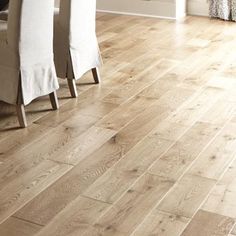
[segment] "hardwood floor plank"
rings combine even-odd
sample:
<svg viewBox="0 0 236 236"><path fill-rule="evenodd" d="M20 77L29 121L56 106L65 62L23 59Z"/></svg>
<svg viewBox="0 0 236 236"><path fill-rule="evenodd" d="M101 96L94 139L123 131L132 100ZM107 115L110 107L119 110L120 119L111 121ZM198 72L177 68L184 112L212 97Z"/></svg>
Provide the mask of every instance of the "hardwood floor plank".
<svg viewBox="0 0 236 236"><path fill-rule="evenodd" d="M22 218L26 220L30 220L38 224L42 225L46 225L51 220L71 202L77 198L81 194L95 181L120 159L122 154L119 145L118 147L112 138L109 142L109 146L106 142L105 148L102 147L97 151L87 157L83 160L60 179L47 189L41 193L25 206L16 213L16 216Z"/></svg>
<svg viewBox="0 0 236 236"><path fill-rule="evenodd" d="M70 142L69 142L67 147L63 149L63 152L57 153L57 154L50 157L51 160L57 161L68 164L74 165L78 164L81 160L89 155L95 151L101 146L105 143L117 133L117 132L110 129L107 129L93 126L90 128L81 135L76 138L75 136Z"/></svg>
<svg viewBox="0 0 236 236"><path fill-rule="evenodd" d="M202 208L204 210L218 214L227 216L232 218L236 218L236 206L235 202L236 192L236 183L235 179L236 173L236 160L234 160L234 161L228 168L228 169L222 178L220 179L215 187L204 204Z"/></svg>
<svg viewBox="0 0 236 236"><path fill-rule="evenodd" d="M21 129L17 130L12 134L7 135L7 137L6 137L0 141L0 160L4 161L4 159L8 156L19 151L20 150L25 148L37 140L46 135L49 131L47 128L43 127L39 127L38 125L32 124L32 125L25 129Z"/></svg>
<svg viewBox="0 0 236 236"><path fill-rule="evenodd" d="M9 136L9 137L0 143L2 152L0 159L4 160L8 162L13 158L15 159L23 153L25 154L21 156L24 156L31 152L28 150L23 150L28 147L35 146L35 153L38 145L43 143L43 146L45 143L45 155L50 156L48 153L52 154L54 152L58 149L63 148L63 145L60 147L61 142L69 142L71 138L78 136L84 132L94 124L96 123L97 119L96 117L87 116L79 114L76 114L62 124L62 127L57 127L50 129L46 126L37 125L33 125L25 129L20 130L14 135ZM53 151L49 144L51 142L52 146L57 145L57 149L56 147ZM38 155L40 152L40 146L39 149ZM51 148L51 151L47 151L50 149Z"/></svg>
<svg viewBox="0 0 236 236"><path fill-rule="evenodd" d="M158 236L179 236L187 225L189 223L190 219L183 217L179 215L173 215L156 210L149 215L148 216L144 221L136 230L132 235L133 236L149 236L153 235Z"/></svg>
<svg viewBox="0 0 236 236"><path fill-rule="evenodd" d="M119 160L149 133L159 120L166 116L166 111L161 107L154 107L149 108L118 133L113 135L111 139L104 143L101 147L96 150L92 149L93 153L90 155L87 154L92 150L81 149L80 147L86 139L82 138L81 139L82 144L79 145L78 139L74 139L74 145L77 147L70 147L74 151L78 147L81 154L80 156L75 152L74 158L69 159L71 154L69 153L65 154L65 153L55 155L55 159L68 163L68 159L72 164L72 160L77 162L79 159L78 167L75 167L75 171L72 170L72 172L70 180L72 189L70 190L71 198L68 199L75 198L74 194L79 194L87 187ZM60 205L55 204L55 210L49 210L47 207L50 202L54 202L54 188L47 190L47 194L43 194L37 198L27 207L18 213L17 214L18 217L24 217L24 219L32 219L32 221L39 224L43 224L49 220L61 208L60 203L63 206L62 202L68 203L67 198L63 199L63 196L69 194L64 192L68 187L68 184L63 181L61 187L57 190L57 194L61 194L62 201L59 201ZM85 150L86 156L86 160L83 161L82 154L83 150ZM46 202L42 206L37 202ZM33 211L39 212L36 214L31 215ZM89 138L96 136L90 134ZM87 147L91 148L89 142ZM82 189L78 187L82 184ZM109 134L113 132L111 129ZM77 178L73 178L75 174ZM74 189L75 186L79 189ZM102 128L98 128L99 129L105 130ZM148 123L147 120L151 120ZM78 173L75 173L77 169ZM61 157L65 160L60 159ZM57 188L57 183L55 188Z"/></svg>
<svg viewBox="0 0 236 236"><path fill-rule="evenodd" d="M55 235L96 236L148 236L152 235L167 236L194 235L196 226L208 225L196 230L199 236L236 234L236 229L231 230L231 220L236 219L235 192L235 133L236 115L235 76L236 72L235 51L236 24L203 17L188 16L180 21L134 16L97 13L97 33L104 64L101 70L102 83L94 85L91 72L86 73L76 84L79 97L71 100L66 80L59 79L60 87L59 94L60 110L52 112L48 97L39 98L27 107L27 117L32 125L23 130L17 129L18 125L14 107L0 104L0 223L0 235L7 236Z"/></svg>
<svg viewBox="0 0 236 236"><path fill-rule="evenodd" d="M223 216L200 210L194 217L188 226L181 235L182 236L190 236L188 235L195 236L215 236L213 235L222 236L228 236L235 222L235 220L229 217Z"/></svg>
<svg viewBox="0 0 236 236"><path fill-rule="evenodd" d="M75 99L70 99L68 103L63 106L59 110L54 113L50 113L40 119L38 119L35 123L42 125L45 125L51 127L56 127L62 123L66 121L75 115L79 115L76 113L80 112L80 114L88 115L88 111L89 107L93 106L98 102L100 103L98 105L102 104L98 101L110 93L109 89L97 86L93 86L85 91L79 95L79 98ZM98 113L94 112L92 115L96 117ZM83 110L85 110L85 113L83 113ZM90 115L91 115L91 110L90 112L89 116Z"/></svg>
<svg viewBox="0 0 236 236"><path fill-rule="evenodd" d="M208 111L204 114L200 120L204 122L207 122L213 124L223 125L227 119L229 120L233 115L235 112L236 107L236 103L232 102L225 102L225 95L222 100L217 101L217 103Z"/></svg>
<svg viewBox="0 0 236 236"><path fill-rule="evenodd" d="M200 155L195 162L191 168L188 172L194 175L198 175L200 176L218 180L222 175L231 163L235 158L236 150L235 151L236 143L236 124L229 123L216 137L210 144L204 152L200 154Z"/></svg>
<svg viewBox="0 0 236 236"><path fill-rule="evenodd" d="M162 59L153 64L152 62L151 67L147 70L146 70L138 75L137 78L138 81L145 82L153 83L159 79L164 78L164 77L168 78L168 72L169 72L179 64L181 62L174 60L169 60L165 58L162 58ZM146 91L141 94L146 95L147 95L147 90L144 90ZM150 90L152 90L151 88ZM157 83L158 85L158 82ZM155 92L154 93L155 95Z"/></svg>
<svg viewBox="0 0 236 236"><path fill-rule="evenodd" d="M9 134L14 134L17 129L18 131L19 127L18 120L15 111L15 106L0 102L0 112L1 110L0 117L1 120L0 125L0 140ZM31 124L42 117L50 113L54 113L57 111L52 111L51 106L50 100L48 96L44 96L44 97L39 98L34 101L27 106L26 107L26 112L27 120L28 124ZM60 99L60 104L62 105L66 104L69 100L62 99L61 101Z"/></svg>
<svg viewBox="0 0 236 236"><path fill-rule="evenodd" d="M130 235L135 228L141 223L145 215L152 209L155 204L157 204L166 193L173 185L174 183L168 179L152 175L146 174L131 188L124 194L122 198L118 201L94 224L92 228L87 231L84 235L102 235L106 236L115 235Z"/></svg>
<svg viewBox="0 0 236 236"><path fill-rule="evenodd" d="M72 202L64 209L45 227L36 235L39 236L46 236L44 235L50 236L81 235L89 229L90 225L92 225L96 220L109 206L109 204L82 197L79 197Z"/></svg>
<svg viewBox="0 0 236 236"><path fill-rule="evenodd" d="M28 147L30 148L25 148L11 155L5 157L4 162L0 166L1 173L0 174L0 186L6 184L14 179L19 177L25 172L36 166L41 162L47 159L59 159L59 157L63 157L63 161L67 163L74 162L78 161L84 158L83 153L84 150L85 155L89 155L89 150L87 153L86 149L92 141L94 143L93 147L89 147L90 153L98 147L100 142L101 146L107 140L108 135L109 137L108 139L114 135L114 132L111 130L107 130L99 128L91 128L85 134L84 132L94 121L94 117L82 116L78 115L74 121L72 120L68 121L65 126L60 128L55 131L54 129L48 132L47 136L37 140ZM77 146L75 147L80 149L76 152L81 154L79 156L74 155L74 159L69 159L76 150L71 145L73 144ZM94 131L94 139L87 140L83 140L85 136ZM77 141L82 139L81 143L77 144ZM99 139L101 140L96 140L96 136Z"/></svg>
<svg viewBox="0 0 236 236"><path fill-rule="evenodd" d="M161 139L157 139L152 137L148 137L143 140L122 158L115 166L111 168L93 183L83 195L92 198L109 203L113 203L119 199L123 194L126 191L141 177L150 165L164 153L173 142L168 140Z"/></svg>
<svg viewBox="0 0 236 236"><path fill-rule="evenodd" d="M193 217L214 186L216 182L215 180L205 178L192 175L186 175L181 179L177 183L173 188L162 201L157 208L162 211L177 215L183 216L189 218Z"/></svg>
<svg viewBox="0 0 236 236"><path fill-rule="evenodd" d="M42 227L38 225L25 221L22 220L14 217L9 217L4 223L0 224L0 235L5 236L31 236L36 234Z"/></svg>
<svg viewBox="0 0 236 236"><path fill-rule="evenodd" d="M8 183L8 182L3 184L0 191L0 223L4 222L5 220L13 214L21 207L31 200L41 192L62 176L72 168L71 166L60 164L50 161L46 160L41 163L34 168L33 168L21 175L21 177L15 179Z"/></svg>
<svg viewBox="0 0 236 236"><path fill-rule="evenodd" d="M151 105L156 102L156 99L152 99L140 97L136 97L128 101L127 103L123 104L109 114L103 119L97 123L97 126L105 128L113 129L118 131L130 122L137 116L142 113L143 110Z"/></svg>
<svg viewBox="0 0 236 236"><path fill-rule="evenodd" d="M219 131L217 126L202 122L198 122L190 129L170 148L167 153L160 158L150 169L148 172L154 174L171 178L174 180L178 180L189 167L207 145L215 136Z"/></svg>
<svg viewBox="0 0 236 236"><path fill-rule="evenodd" d="M222 96L223 92L222 90L215 88L208 87L199 92L190 102L185 104L179 109L175 112L173 114L171 118L170 116L170 121L178 122L181 124L186 125L190 125L199 120L202 115L210 109L216 102L220 96Z"/></svg>
<svg viewBox="0 0 236 236"><path fill-rule="evenodd" d="M176 87L179 81L178 81L176 77L168 73L166 74L151 85L144 89L139 95L142 96L152 98L160 99L167 91L171 90ZM153 77L152 69L150 73L152 74ZM145 76L144 76L145 78L147 77ZM159 64L158 65L159 67Z"/></svg>

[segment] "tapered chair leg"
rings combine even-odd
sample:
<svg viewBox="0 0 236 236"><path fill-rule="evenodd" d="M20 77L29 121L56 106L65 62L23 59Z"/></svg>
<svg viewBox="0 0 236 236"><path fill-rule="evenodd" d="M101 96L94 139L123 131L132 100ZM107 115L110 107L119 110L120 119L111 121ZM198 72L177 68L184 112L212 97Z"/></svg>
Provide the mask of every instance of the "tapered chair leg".
<svg viewBox="0 0 236 236"><path fill-rule="evenodd" d="M58 110L59 109L59 105L57 95L55 90L54 92L53 92L49 94L50 100L53 110Z"/></svg>
<svg viewBox="0 0 236 236"><path fill-rule="evenodd" d="M78 95L76 85L76 80L74 79L67 79L70 92L72 97L74 98L78 97Z"/></svg>
<svg viewBox="0 0 236 236"><path fill-rule="evenodd" d="M17 103L16 108L18 119L20 126L20 127L24 128L27 127L27 122L26 118L25 109L23 104L18 104Z"/></svg>
<svg viewBox="0 0 236 236"><path fill-rule="evenodd" d="M20 126L20 127L24 128L27 127L27 121L25 111L25 107L24 107L22 91L21 87L21 83L20 81L18 88L18 94L16 108L17 115ZM21 79L20 80L21 82Z"/></svg>
<svg viewBox="0 0 236 236"><path fill-rule="evenodd" d="M92 71L93 77L96 84L100 83L101 81L101 80L98 68L93 68Z"/></svg>

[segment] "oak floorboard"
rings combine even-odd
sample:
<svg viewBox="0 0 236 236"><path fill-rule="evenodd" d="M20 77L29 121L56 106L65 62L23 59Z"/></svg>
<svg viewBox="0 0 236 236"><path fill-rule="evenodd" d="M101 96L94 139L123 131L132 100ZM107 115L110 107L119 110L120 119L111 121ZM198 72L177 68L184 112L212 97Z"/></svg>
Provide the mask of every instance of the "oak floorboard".
<svg viewBox="0 0 236 236"><path fill-rule="evenodd" d="M182 236L187 236L191 235L192 236L212 236L216 235L221 236L228 236L232 228L235 223L235 220L229 217L223 216L224 215L219 215L204 211L201 210L197 212L197 213L184 231L181 235Z"/></svg>
<svg viewBox="0 0 236 236"><path fill-rule="evenodd" d="M236 124L228 123L223 129L215 138L204 151L197 159L188 172L194 175L198 175L204 177L219 180L233 160L235 159L236 151L235 149L236 145Z"/></svg>
<svg viewBox="0 0 236 236"><path fill-rule="evenodd" d="M87 231L100 215L106 211L109 206L109 204L82 197L79 197L72 202L64 209L45 227L36 235L39 236L59 236L72 235L76 236L77 235L81 235Z"/></svg>
<svg viewBox="0 0 236 236"><path fill-rule="evenodd" d="M93 227L88 230L84 235L88 236L97 235L102 235L106 236L115 235L130 235L135 228L140 224L143 218L143 215L147 214L153 206L159 202L169 189L173 186L174 182L168 179L148 174L146 174L115 203L111 207L105 214L94 223Z"/></svg>
<svg viewBox="0 0 236 236"><path fill-rule="evenodd" d="M179 215L175 215L159 211L160 210L155 210L149 215L147 217L142 224L138 227L137 228L133 234L132 232L132 236L148 236L152 235L163 236L179 236L183 231L187 225L190 221L190 219Z"/></svg>
<svg viewBox="0 0 236 236"><path fill-rule="evenodd" d="M236 195L236 183L235 179L236 173L236 160L234 160L234 161L228 168L221 179L220 179L216 185L213 189L209 196L202 207L203 210L230 217L232 218L236 218L236 205L235 201Z"/></svg>
<svg viewBox="0 0 236 236"><path fill-rule="evenodd" d="M76 139L74 145L78 146L78 152L73 151L69 156L64 154L61 155L56 152L55 160L65 163L77 163L78 165L67 175L70 180L71 185L63 180L51 188L47 189L45 194L43 193L31 203L17 213L17 216L27 220L31 219L34 223L42 224L47 223L50 218L64 205L63 202L66 204L78 194L85 190L84 188L89 186L89 183L93 182L115 163L121 158L149 133L159 120L167 115L165 108L154 106L149 108L124 128L117 133L114 133L114 131L105 129L105 135L107 130L109 135L113 134L111 138L95 151L89 155L89 150L83 149L78 144ZM59 195L62 194L59 202L62 206L56 204L54 199L55 193ZM87 150L85 153L86 157L85 160L76 154L80 152L82 156L83 150ZM46 206L51 202L54 202L55 210L50 209ZM67 188L71 186L72 189L67 193ZM81 139L79 135L79 139L84 142L83 134ZM59 186L60 186L58 191L53 190ZM77 146L72 149L77 151ZM69 193L69 196L64 199L63 196L67 196ZM154 111L161 113L157 115ZM151 122L146 122L148 118ZM96 128L100 130L105 128ZM91 137L95 137L94 133ZM85 144L90 142L86 141ZM80 159L79 163L76 162ZM51 156L50 159L54 159ZM65 181L67 178L65 175ZM41 205L38 203L44 203ZM101 143L100 139L99 143Z"/></svg>
<svg viewBox="0 0 236 236"><path fill-rule="evenodd" d="M152 235L167 236L194 235L193 230L204 235L236 235L236 230L232 228L232 219L236 219L235 192L235 147L236 101L236 79L235 42L236 24L205 17L188 16L180 21L104 13L97 13L97 33L104 64L100 70L102 80L100 84L95 84L90 70L76 84L79 97L71 100L66 79L59 79L60 88L57 92L61 109L52 112L48 96L33 101L27 108L27 116L30 126L26 129L19 129L14 107L0 103L0 235L7 236L63 235L88 236L148 236ZM210 223L205 227L201 226Z"/></svg>
<svg viewBox="0 0 236 236"><path fill-rule="evenodd" d="M215 180L197 176L187 174L182 178L178 182L171 190L161 202L157 209L166 212L176 215L185 216L183 217L192 218L197 211L200 207L202 203L207 197L214 186L216 182Z"/></svg>
<svg viewBox="0 0 236 236"><path fill-rule="evenodd" d="M163 176L177 180L181 177L190 166L197 158L198 156L211 141L219 131L219 129L217 126L202 122L198 122L193 126L181 137L158 161L151 166L148 172L156 175Z"/></svg>
<svg viewBox="0 0 236 236"><path fill-rule="evenodd" d="M42 227L42 226L25 221L22 220L14 217L9 217L5 222L0 225L0 235L5 236L31 236L36 234Z"/></svg>
<svg viewBox="0 0 236 236"><path fill-rule="evenodd" d="M71 169L72 167L64 164L60 164L47 160L42 162L34 168L32 168L28 171L21 175L20 178L13 179L12 181L6 182L2 184L0 192L0 223L4 222L7 218L14 214L17 210L23 206L32 199L58 179Z"/></svg>

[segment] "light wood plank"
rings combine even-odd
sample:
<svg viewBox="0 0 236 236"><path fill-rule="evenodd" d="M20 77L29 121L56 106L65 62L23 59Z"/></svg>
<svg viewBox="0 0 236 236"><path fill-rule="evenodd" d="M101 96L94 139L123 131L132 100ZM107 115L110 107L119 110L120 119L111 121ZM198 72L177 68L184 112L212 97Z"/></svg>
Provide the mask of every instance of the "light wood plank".
<svg viewBox="0 0 236 236"><path fill-rule="evenodd" d="M50 161L44 161L34 168L33 168L21 175L21 178L17 178L13 180L7 184L6 183L1 187L0 194L0 224L13 214L21 207L31 200L36 196L42 191L71 169L71 166L60 164Z"/></svg>
<svg viewBox="0 0 236 236"><path fill-rule="evenodd" d="M12 202L11 206L0 213L5 214L4 221L0 226L3 233L16 234L35 235L38 229L31 225L45 226L42 232L53 234L79 235L83 236L114 235L126 236L155 234L179 236L191 217L195 220L194 216L199 207L204 208L214 221L208 228L213 229L214 235L221 235L222 231L228 221L215 220L215 213L224 217L236 218L235 211L234 162L234 152L235 96L235 81L236 65L234 53L236 49L235 39L236 24L206 18L189 16L180 22L133 16L97 13L97 33L104 62L102 69L102 84L94 85L90 71L77 82L78 99L71 99L66 80L59 80L60 86L59 94L60 110L52 113L48 97L39 98L26 108L27 116L30 127L24 130L17 130L18 122L13 107L0 103L0 191L7 190L11 195L1 194L0 199L5 202ZM64 166L63 161L70 164L68 171L58 168L57 174L51 173L49 165ZM165 201L167 213L158 209ZM24 191L31 181L37 185ZM150 175L150 170L155 167L157 172ZM48 177L44 174L48 169L50 173ZM41 178L39 182L37 176L46 176ZM217 155L217 159L208 157ZM13 198L20 192L19 198ZM185 214L181 217L177 212ZM231 234L236 234L234 229Z"/></svg>
<svg viewBox="0 0 236 236"><path fill-rule="evenodd" d="M98 122L97 126L111 129L115 130L119 130L134 119L137 116L142 113L143 110L151 105L157 101L154 99L145 98L141 97L137 97L120 106L114 111L105 117L105 118Z"/></svg>
<svg viewBox="0 0 236 236"><path fill-rule="evenodd" d="M150 173L171 178L177 181L189 167L207 145L215 136L218 132L218 128L214 125L208 124L209 123L198 122L181 137L168 151L168 152L164 155L150 168L149 173Z"/></svg>
<svg viewBox="0 0 236 236"><path fill-rule="evenodd" d="M222 175L231 163L235 158L236 150L235 151L236 143L236 124L229 123L217 136L197 159L189 171L192 175L197 175L218 180Z"/></svg>
<svg viewBox="0 0 236 236"><path fill-rule="evenodd" d="M137 179L146 171L148 167L164 153L173 142L166 140L149 137L142 141L135 147L125 156L113 167L109 169L106 173L87 189L87 191L82 195L92 198L109 203L113 203L121 197L124 192L128 190Z"/></svg>
<svg viewBox="0 0 236 236"><path fill-rule="evenodd" d="M193 217L214 186L216 182L214 180L196 176L191 175L187 175L178 181L178 182L163 200L158 207L159 210L173 214L182 216L190 218Z"/></svg>
<svg viewBox="0 0 236 236"><path fill-rule="evenodd" d="M228 236L235 222L232 218L220 215L214 214L209 212L203 211L200 210L194 217L193 219L188 226L181 235L182 236L190 236L188 235L195 236L211 236L215 235L224 236Z"/></svg>
<svg viewBox="0 0 236 236"><path fill-rule="evenodd" d="M236 192L236 183L235 179L236 173L236 161L234 161L229 167L227 171L214 188L210 195L203 206L202 209L208 211L218 214L224 215L229 217L236 218L236 206L235 202Z"/></svg>
<svg viewBox="0 0 236 236"><path fill-rule="evenodd" d="M77 199L72 202L64 209L45 227L36 235L39 236L60 236L71 235L69 236L76 235L81 235L88 230L90 226L95 222L98 217L102 215L109 206L109 204L82 197L78 197Z"/></svg>
<svg viewBox="0 0 236 236"><path fill-rule="evenodd" d="M58 161L63 163L75 165L90 154L92 153L105 143L112 137L116 135L116 131L109 129L102 128L93 126L86 131L81 135L76 138L75 136L68 144L68 147L64 147L63 152L57 153L57 154L50 157L51 160Z"/></svg>
<svg viewBox="0 0 236 236"><path fill-rule="evenodd" d="M97 235L102 235L106 236L115 235L129 235L142 221L145 215L152 209L155 204L157 204L166 193L173 185L173 182L165 178L160 177L147 174L141 179L131 188L124 194L122 198L118 201L94 224L92 228L87 231L84 235L88 236Z"/></svg>
<svg viewBox="0 0 236 236"><path fill-rule="evenodd" d="M31 236L36 234L42 227L38 225L25 221L22 220L14 217L9 217L5 222L0 225L0 235L5 236Z"/></svg>
<svg viewBox="0 0 236 236"><path fill-rule="evenodd" d="M189 223L190 219L183 217L179 215L174 215L155 210L155 211L151 213L137 229L132 235L133 236L148 236L152 235L163 236L179 236L187 225Z"/></svg>

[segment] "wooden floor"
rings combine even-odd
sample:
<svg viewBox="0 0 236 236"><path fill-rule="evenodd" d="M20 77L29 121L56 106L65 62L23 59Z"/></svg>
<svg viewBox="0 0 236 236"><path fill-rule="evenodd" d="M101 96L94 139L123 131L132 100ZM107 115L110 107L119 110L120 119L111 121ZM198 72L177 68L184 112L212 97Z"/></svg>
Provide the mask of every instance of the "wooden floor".
<svg viewBox="0 0 236 236"><path fill-rule="evenodd" d="M66 82L62 79L59 94L61 107L59 111L51 111L48 96L34 102L27 108L27 116L30 126L26 129L17 129L18 125L13 107L1 104L0 137L0 236L191 236L236 236L236 134L236 24L227 22L198 17L189 17L179 22L149 18L103 14L98 14L97 28L104 64L102 71L103 84L95 86L89 73L78 83L79 99L70 99Z"/></svg>

